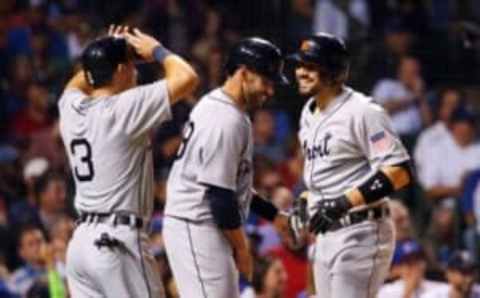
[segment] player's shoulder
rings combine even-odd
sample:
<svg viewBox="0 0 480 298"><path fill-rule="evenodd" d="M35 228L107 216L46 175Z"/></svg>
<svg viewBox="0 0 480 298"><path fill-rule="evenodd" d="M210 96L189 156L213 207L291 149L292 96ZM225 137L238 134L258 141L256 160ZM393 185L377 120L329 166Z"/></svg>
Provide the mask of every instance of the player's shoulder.
<svg viewBox="0 0 480 298"><path fill-rule="evenodd" d="M204 95L199 101L192 112L192 117L213 126L214 125L232 126L236 127L241 126L249 126L250 122L245 112L241 111L223 91L219 88L217 88Z"/></svg>
<svg viewBox="0 0 480 298"><path fill-rule="evenodd" d="M362 118L367 117L374 117L377 115L381 115L386 113L385 109L381 105L374 101L372 97L365 94L361 92L350 89L351 94L351 98L348 102L349 109L354 116Z"/></svg>
<svg viewBox="0 0 480 298"><path fill-rule="evenodd" d="M315 103L315 99L316 98L312 97L307 100L302 109L300 116L300 126L303 127L308 127L311 120L313 119L314 115L314 111L316 106Z"/></svg>
<svg viewBox="0 0 480 298"><path fill-rule="evenodd" d="M71 103L76 101L82 98L86 97L86 94L81 91L80 89L74 88L66 88L60 96L60 97L57 103L58 107L60 111L66 106L67 106L67 103Z"/></svg>

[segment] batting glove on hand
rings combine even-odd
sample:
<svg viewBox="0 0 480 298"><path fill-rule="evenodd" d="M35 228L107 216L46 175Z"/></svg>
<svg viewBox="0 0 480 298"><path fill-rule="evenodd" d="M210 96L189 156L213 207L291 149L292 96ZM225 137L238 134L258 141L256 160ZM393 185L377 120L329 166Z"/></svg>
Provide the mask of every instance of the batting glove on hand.
<svg viewBox="0 0 480 298"><path fill-rule="evenodd" d="M303 232L306 228L308 223L307 200L307 194L305 191L302 195L293 202L293 207L288 219L289 223L289 227L292 235L293 235L295 242L299 243L302 236Z"/></svg>
<svg viewBox="0 0 480 298"><path fill-rule="evenodd" d="M309 231L315 233L313 234L318 234L319 232L324 233L329 230L334 223L347 214L348 210L352 207L352 205L346 196L342 196L334 199L329 199L323 200L318 202L316 207L317 211L311 219L309 223Z"/></svg>

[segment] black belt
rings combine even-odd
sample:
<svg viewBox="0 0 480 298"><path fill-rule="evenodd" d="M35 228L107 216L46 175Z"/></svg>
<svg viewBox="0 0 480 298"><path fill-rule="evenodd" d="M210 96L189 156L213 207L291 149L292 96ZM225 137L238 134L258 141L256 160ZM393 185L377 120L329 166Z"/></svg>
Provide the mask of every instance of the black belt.
<svg viewBox="0 0 480 298"><path fill-rule="evenodd" d="M327 231L335 231L345 227L360 223L367 220L376 220L388 217L390 214L390 210L388 204L382 204L381 206L369 208L364 210L351 212L334 223Z"/></svg>
<svg viewBox="0 0 480 298"><path fill-rule="evenodd" d="M141 218L133 214L109 213L81 213L76 223L104 223L113 218L112 225L127 225L138 229L142 229L145 225L145 221Z"/></svg>

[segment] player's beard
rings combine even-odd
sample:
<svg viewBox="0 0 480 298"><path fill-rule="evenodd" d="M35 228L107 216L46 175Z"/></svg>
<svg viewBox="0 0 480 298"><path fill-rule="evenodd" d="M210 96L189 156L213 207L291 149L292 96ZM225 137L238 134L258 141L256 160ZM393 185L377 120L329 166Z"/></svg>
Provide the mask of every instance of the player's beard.
<svg viewBox="0 0 480 298"><path fill-rule="evenodd" d="M252 92L251 88L246 80L243 80L241 84L242 91L242 95L243 97L246 110L252 110L258 108L262 106L262 102L259 100L260 95L254 92Z"/></svg>

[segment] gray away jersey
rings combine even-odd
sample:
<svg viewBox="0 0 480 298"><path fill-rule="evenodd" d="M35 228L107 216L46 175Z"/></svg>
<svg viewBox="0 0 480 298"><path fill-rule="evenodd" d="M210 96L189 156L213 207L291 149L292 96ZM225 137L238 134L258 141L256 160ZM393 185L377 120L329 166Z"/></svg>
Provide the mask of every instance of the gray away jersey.
<svg viewBox="0 0 480 298"><path fill-rule="evenodd" d="M134 88L113 96L98 98L93 100L79 90L73 89L66 90L60 99L58 105L60 113L60 130L76 185L75 206L79 212L106 212L123 211L134 212L139 216L150 217L153 207L153 165L150 140L148 134L151 128L171 118L166 81L162 80L151 84Z"/></svg>
<svg viewBox="0 0 480 298"><path fill-rule="evenodd" d="M322 112L315 112L315 103L312 97L305 105L301 114L299 137L304 156L304 180L310 192L309 206L322 199L331 199L340 196L350 189L360 185L373 175L376 171L382 167L399 163L409 159L408 153L393 130L390 119L382 107L372 102L370 98L345 86L343 92L336 98Z"/></svg>
<svg viewBox="0 0 480 298"><path fill-rule="evenodd" d="M253 179L252 161L253 157L253 141L251 123L246 113L238 109L231 100L219 87L205 95L191 112L189 120L185 125L183 140L168 178L167 189L167 200L165 210L165 215L196 221L211 220L212 217L208 201L204 198L207 184L229 189L235 191L243 220L247 216L249 209Z"/></svg>

